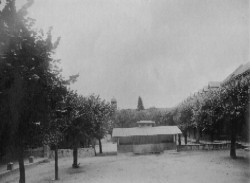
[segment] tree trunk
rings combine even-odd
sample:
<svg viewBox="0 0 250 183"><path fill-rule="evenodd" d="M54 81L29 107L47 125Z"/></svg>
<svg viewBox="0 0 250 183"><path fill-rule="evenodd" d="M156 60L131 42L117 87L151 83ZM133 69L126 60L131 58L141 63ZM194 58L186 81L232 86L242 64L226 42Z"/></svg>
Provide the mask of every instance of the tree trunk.
<svg viewBox="0 0 250 183"><path fill-rule="evenodd" d="M23 153L23 149L22 145L19 145L18 157L19 167L20 178L19 179L19 183L25 183L25 171L24 160Z"/></svg>
<svg viewBox="0 0 250 183"><path fill-rule="evenodd" d="M234 159L236 158L236 121L233 121L232 119L231 130L231 144L230 153L230 157Z"/></svg>
<svg viewBox="0 0 250 183"><path fill-rule="evenodd" d="M181 134L178 134L178 144L181 145Z"/></svg>
<svg viewBox="0 0 250 183"><path fill-rule="evenodd" d="M93 147L95 156L97 155L96 151L95 146Z"/></svg>
<svg viewBox="0 0 250 183"><path fill-rule="evenodd" d="M184 133L185 145L187 144L187 133Z"/></svg>
<svg viewBox="0 0 250 183"><path fill-rule="evenodd" d="M91 145L94 150L95 156L96 156L95 142L95 139L92 139L88 141L92 142L91 143Z"/></svg>
<svg viewBox="0 0 250 183"><path fill-rule="evenodd" d="M193 128L193 138L196 139L196 128Z"/></svg>
<svg viewBox="0 0 250 183"><path fill-rule="evenodd" d="M87 146L89 149L90 145L90 140L88 138L87 142Z"/></svg>
<svg viewBox="0 0 250 183"><path fill-rule="evenodd" d="M102 139L98 138L99 144L99 150L100 154L104 153L102 151L102 145L101 140Z"/></svg>
<svg viewBox="0 0 250 183"><path fill-rule="evenodd" d="M78 151L77 146L74 146L73 149L73 163L72 167L75 168L79 168L78 163Z"/></svg>
<svg viewBox="0 0 250 183"><path fill-rule="evenodd" d="M210 136L211 142L215 141L214 140L214 133L215 132L211 131Z"/></svg>
<svg viewBox="0 0 250 183"><path fill-rule="evenodd" d="M197 127L196 134L196 143L200 143L200 131L199 127Z"/></svg>
<svg viewBox="0 0 250 183"><path fill-rule="evenodd" d="M58 171L58 148L56 144L55 146L55 180L59 180Z"/></svg>

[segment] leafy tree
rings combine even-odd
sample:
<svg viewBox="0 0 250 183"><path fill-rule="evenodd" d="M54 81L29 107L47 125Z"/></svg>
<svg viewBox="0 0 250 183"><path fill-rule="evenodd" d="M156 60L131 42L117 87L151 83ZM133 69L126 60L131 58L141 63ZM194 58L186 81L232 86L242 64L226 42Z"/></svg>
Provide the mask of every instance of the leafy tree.
<svg viewBox="0 0 250 183"><path fill-rule="evenodd" d="M138 101L137 110L139 111L144 110L144 108L142 100L140 96L139 95Z"/></svg>
<svg viewBox="0 0 250 183"><path fill-rule="evenodd" d="M209 90L204 96L203 100L204 100L202 108L203 116L202 124L201 125L203 129L203 131L207 131L210 133L211 141L213 141L215 133L219 130L219 123L222 123L223 121L223 110L222 106L223 104L220 97L220 89L215 89L213 90Z"/></svg>
<svg viewBox="0 0 250 183"><path fill-rule="evenodd" d="M65 106L64 97L65 99L67 93L67 89L65 85L61 84L65 82L62 78L57 78L57 80L54 80L54 85L51 86L50 91L47 96L49 101L48 105L49 111L47 115L43 114L47 117L47 123L43 123L41 127L43 134L43 143L50 146L54 149L55 153L55 180L59 180L58 169L58 147L59 143L63 141L64 137L65 130L67 129L66 117L67 111L65 110Z"/></svg>
<svg viewBox="0 0 250 183"><path fill-rule="evenodd" d="M45 111L44 105L42 105L43 101L38 98L38 96L44 96L45 93L42 89L46 83L46 79L50 73L47 73L50 59L49 56L48 46L47 42L38 36L37 33L30 28L34 22L30 19L25 19L26 9L30 4L26 4L19 12L16 11L15 6L15 1L7 0L4 8L1 12L0 24L1 38L0 51L1 49L0 68L0 75L1 79L0 82L1 100L4 100L1 114L4 110L9 115L4 120L5 123L9 123L10 131L10 137L12 137L9 142L18 154L19 167L20 173L20 181L21 183L25 182L25 171L23 159L23 154L24 148L32 144L36 136L30 136L38 133L29 133L35 131L36 127L35 122L39 119L39 115Z"/></svg>
<svg viewBox="0 0 250 183"><path fill-rule="evenodd" d="M68 126L65 132L65 136L67 140L68 141L69 141L73 148L73 162L72 166L73 168L77 168L79 167L77 159L78 154L78 148L82 134L82 130L81 121L79 120L80 116L81 108L80 99L76 92L71 91L69 92L68 93L66 98L67 114L67 122Z"/></svg>
<svg viewBox="0 0 250 183"><path fill-rule="evenodd" d="M172 110L167 112L162 115L161 114L160 124L164 125L168 125L171 126L176 125L176 123L174 119L174 117L176 114L177 110L175 109Z"/></svg>
<svg viewBox="0 0 250 183"><path fill-rule="evenodd" d="M87 101L91 110L90 111L92 116L92 120L94 132L93 135L99 142L99 150L101 154L102 152L102 148L101 139L107 134L108 130L108 122L110 119L114 111L114 110L110 103L106 102L106 101L101 99L99 96L91 95L92 96L88 97Z"/></svg>
<svg viewBox="0 0 250 183"><path fill-rule="evenodd" d="M220 129L223 124L223 128L231 129L230 133L231 137L231 144L230 155L232 158L236 158L236 144L237 136L242 135L241 131L249 125L248 119L249 107L249 93L250 78L249 74L235 78L230 82L226 85L217 89L210 90L192 98L187 100L177 107L178 112L175 117L175 119L182 130L186 129L190 127L195 126L198 132L196 137L197 143L199 139L199 129L210 132L211 136L212 142L214 138L214 133L218 133L219 127ZM190 120L185 120L191 118L192 123L190 125ZM189 106L189 108L185 107Z"/></svg>
<svg viewBox="0 0 250 183"><path fill-rule="evenodd" d="M239 131L240 126L242 126L244 122L247 122L246 117L247 109L249 102L249 96L248 92L250 83L249 82L249 77L245 78L241 79L243 80L234 80L232 81L227 85L221 89L221 97L224 105L223 106L223 113L230 122L231 128L231 144L230 155L232 158L236 158L236 138Z"/></svg>
<svg viewBox="0 0 250 183"><path fill-rule="evenodd" d="M192 125L196 128L196 143L199 143L200 137L200 132L202 117L203 112L202 109L203 105L202 102L203 102L201 98L196 97L194 100L192 107L192 123L193 121Z"/></svg>
<svg viewBox="0 0 250 183"><path fill-rule="evenodd" d="M65 133L68 142L72 142L70 144L72 145L73 151L73 162L72 167L74 168L78 168L79 166L77 158L78 154L78 148L83 140L84 139L89 139L91 135L93 132L92 116L88 114L90 114L90 110L87 106L87 102L86 98L77 95L77 93L70 91L67 96L66 101L67 111L67 119L68 127Z"/></svg>
<svg viewBox="0 0 250 183"><path fill-rule="evenodd" d="M18 156L20 175L20 183L25 183L25 170L23 156L24 149L42 143L42 133L41 129L50 129L50 137L54 136L56 140L61 138L57 135L60 130L54 130L53 126L56 127L62 119L57 116L59 104L66 90L66 85L76 77L74 76L69 80L64 81L60 75L60 70L56 67L57 61L52 58L55 50L59 43L60 38L57 39L55 43L52 43L51 28L45 36L41 30L40 32L33 30L34 20L30 18L26 18L27 9L33 2L29 1L18 11L16 11L14 0L7 0L4 8L0 13L0 94L1 108L0 114L7 114L2 116L3 121L2 125L9 129L8 145L12 147Z"/></svg>
<svg viewBox="0 0 250 183"><path fill-rule="evenodd" d="M177 121L178 127L182 130L184 137L185 140L185 144L187 144L187 131L191 126L192 128L192 115L193 117L192 105L189 103L184 103L179 109L178 114L179 112L178 118L177 116Z"/></svg>

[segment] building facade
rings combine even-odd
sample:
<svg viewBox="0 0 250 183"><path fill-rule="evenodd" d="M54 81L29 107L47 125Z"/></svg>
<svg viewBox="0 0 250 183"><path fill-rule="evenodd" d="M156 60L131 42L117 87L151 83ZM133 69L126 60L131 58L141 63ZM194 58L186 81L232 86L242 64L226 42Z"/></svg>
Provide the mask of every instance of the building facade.
<svg viewBox="0 0 250 183"><path fill-rule="evenodd" d="M117 144L117 152L120 153L131 153L138 154L155 153L159 153L164 151L165 150L175 150L178 148L176 147L177 141L177 135L181 133L180 129L176 126L154 126L155 123L151 121L140 121L136 123L140 126L132 128L114 128L113 130L112 137Z"/></svg>

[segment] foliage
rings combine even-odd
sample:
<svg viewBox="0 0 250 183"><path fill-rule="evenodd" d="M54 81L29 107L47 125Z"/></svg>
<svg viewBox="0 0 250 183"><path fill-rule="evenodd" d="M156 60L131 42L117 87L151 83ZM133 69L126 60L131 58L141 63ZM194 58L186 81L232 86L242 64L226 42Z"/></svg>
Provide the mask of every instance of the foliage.
<svg viewBox="0 0 250 183"><path fill-rule="evenodd" d="M69 80L64 80L60 74L61 70L57 66L58 60L52 59L61 38L58 38L53 44L51 35L52 29L51 27L45 36L43 31L34 30L33 26L35 22L33 19L26 17L27 9L33 2L29 1L18 11L16 11L14 0L7 0L4 8L0 13L0 98L1 104L0 113L2 120L1 125L6 128L9 133L7 138L8 142L8 146L14 148L19 156L20 174L20 182L25 182L24 166L23 161L23 152L26 147L40 146L43 140L47 143L56 145L61 140L64 120L62 113L62 102L67 90L66 85L75 80L77 76L72 76Z"/></svg>
<svg viewBox="0 0 250 183"><path fill-rule="evenodd" d="M9 0L4 8L1 12L0 25L1 36L0 53L0 92L1 108L0 112L4 123L8 123L10 128L10 136L13 143L8 143L11 144L31 146L41 138L36 138L38 133L36 131L38 122L42 123L46 121L43 114L47 113L49 110L48 106L49 100L48 96L55 81L58 76L58 71L53 67L55 62L52 58L52 56L57 45L51 42L51 31L45 36L32 29L32 25L34 24L34 20L29 18L25 18L26 10L31 4L29 1L18 13L15 8L15 1Z"/></svg>
<svg viewBox="0 0 250 183"><path fill-rule="evenodd" d="M155 121L155 122L157 126L162 125L174 125L175 123L173 119L173 115L172 114L173 112L167 109L150 108L142 111L135 110L131 109L125 109L119 110L115 112L113 122L114 120L113 127L119 127L123 128L134 127L138 125L135 123L141 120L150 120Z"/></svg>
<svg viewBox="0 0 250 183"><path fill-rule="evenodd" d="M110 103L106 102L106 101L101 99L99 96L92 95L87 98L87 106L88 112L90 112L91 119L93 124L93 134L95 138L100 139L104 137L108 132L108 122L110 119L114 111L114 110Z"/></svg>
<svg viewBox="0 0 250 183"><path fill-rule="evenodd" d="M216 133L220 135L221 128L226 129L227 136L231 135L231 143L235 144L236 139L236 135L240 136L243 139L247 139L248 133L250 132L240 133L243 129L249 126L249 122L247 118L249 106L249 92L250 78L249 74L234 79L226 85L216 89L211 89L205 92L199 93L194 96L189 98L179 105L176 109L178 111L175 115L174 118L181 130L184 131L189 128L194 128L201 129L205 132L209 132L212 136ZM232 158L236 156L233 152Z"/></svg>

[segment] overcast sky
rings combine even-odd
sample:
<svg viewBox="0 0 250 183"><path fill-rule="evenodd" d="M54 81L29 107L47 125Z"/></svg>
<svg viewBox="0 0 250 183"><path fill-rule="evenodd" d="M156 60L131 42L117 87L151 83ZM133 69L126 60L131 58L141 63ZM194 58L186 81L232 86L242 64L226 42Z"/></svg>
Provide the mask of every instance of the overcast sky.
<svg viewBox="0 0 250 183"><path fill-rule="evenodd" d="M102 98L109 100L113 97L117 98L119 108L136 108L138 96L141 96L145 107L172 107L176 105L192 93L198 91L210 81L221 81L241 64L249 62L249 0L122 0L37 0L29 10L29 16L37 20L36 26L47 30L49 26L53 26L53 37L61 36L61 41L57 51L57 57L62 59L61 66L63 70L63 75L68 76L77 73L81 74L77 82L70 87L77 90L79 94L87 95L92 93L99 94ZM17 7L26 0L18 0Z"/></svg>

